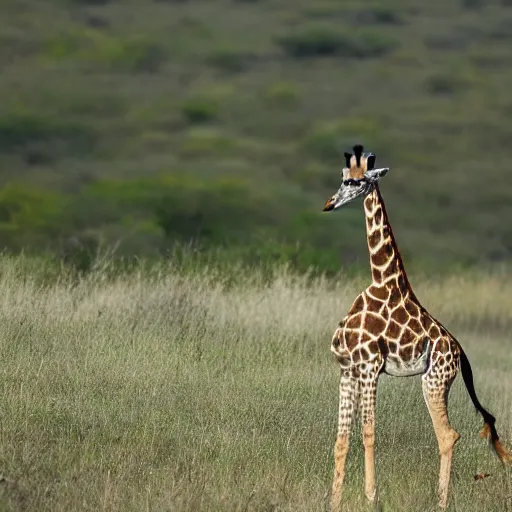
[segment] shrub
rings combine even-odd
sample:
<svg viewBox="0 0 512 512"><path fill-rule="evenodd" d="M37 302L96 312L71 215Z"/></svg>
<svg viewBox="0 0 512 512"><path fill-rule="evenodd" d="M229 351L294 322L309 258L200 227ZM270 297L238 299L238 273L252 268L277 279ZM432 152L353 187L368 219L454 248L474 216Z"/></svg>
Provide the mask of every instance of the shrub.
<svg viewBox="0 0 512 512"><path fill-rule="evenodd" d="M181 111L186 120L190 123L195 124L208 122L216 118L219 112L219 104L215 99L204 97L197 97L186 100L181 107Z"/></svg>
<svg viewBox="0 0 512 512"><path fill-rule="evenodd" d="M62 213L66 200L58 194L24 186L20 184L9 184L0 189L0 246L18 250L27 247L43 249L51 238L55 236L64 228L63 224Z"/></svg>
<svg viewBox="0 0 512 512"><path fill-rule="evenodd" d="M368 6L366 9L357 12L356 17L356 21L363 23L398 25L403 23L403 19L400 11L396 8L379 5Z"/></svg>
<svg viewBox="0 0 512 512"><path fill-rule="evenodd" d="M449 95L465 89L468 85L466 81L453 73L446 72L448 73L436 73L426 79L425 86L428 92L434 95Z"/></svg>
<svg viewBox="0 0 512 512"><path fill-rule="evenodd" d="M95 142L95 135L89 128L76 122L68 121L42 113L27 111L21 109L8 112L0 117L0 151L21 151L28 150L38 143L51 144L56 151L63 145L75 151L90 150Z"/></svg>
<svg viewBox="0 0 512 512"><path fill-rule="evenodd" d="M284 51L293 57L298 58L326 55L333 55L339 52L344 43L344 36L337 32L330 29L318 27L309 27L307 29L280 37L277 41Z"/></svg>
<svg viewBox="0 0 512 512"><path fill-rule="evenodd" d="M381 56L393 50L397 45L396 41L384 35L368 30L362 30L355 33L341 33L325 27L317 27L313 26L280 38L277 41L287 54L295 58L303 58L319 56L328 56L337 55L350 58L369 58Z"/></svg>

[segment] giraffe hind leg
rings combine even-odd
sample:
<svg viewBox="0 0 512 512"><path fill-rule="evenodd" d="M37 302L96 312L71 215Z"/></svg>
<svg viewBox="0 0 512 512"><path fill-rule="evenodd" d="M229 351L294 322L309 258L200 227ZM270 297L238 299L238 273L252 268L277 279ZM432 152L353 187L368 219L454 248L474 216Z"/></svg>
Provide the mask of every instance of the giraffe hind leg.
<svg viewBox="0 0 512 512"><path fill-rule="evenodd" d="M445 375L441 372L437 372L434 365L423 377L423 392L425 399L432 421L439 447L440 457L439 490L439 504L442 509L446 509L449 487L453 447L459 438L459 434L451 427L448 417L447 406L449 390L454 379L455 375Z"/></svg>

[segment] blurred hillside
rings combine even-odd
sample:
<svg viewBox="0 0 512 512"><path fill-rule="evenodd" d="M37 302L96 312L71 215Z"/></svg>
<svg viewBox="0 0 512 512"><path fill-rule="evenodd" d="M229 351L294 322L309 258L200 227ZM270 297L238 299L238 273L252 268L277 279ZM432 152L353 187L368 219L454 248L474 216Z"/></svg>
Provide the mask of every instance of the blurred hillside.
<svg viewBox="0 0 512 512"><path fill-rule="evenodd" d="M324 201L339 185L342 152L357 141L378 154L377 163L393 168L381 185L406 264L450 266L509 260L512 255L512 183L510 165L512 133L512 1L462 0L319 1L299 0L2 0L0 21L0 246L35 251L94 250L98 246L116 245L118 254L149 256L165 254L177 243L193 243L204 251L217 250L226 258L288 260L302 268L312 265L329 270L367 259L361 203L331 215L319 213Z"/></svg>

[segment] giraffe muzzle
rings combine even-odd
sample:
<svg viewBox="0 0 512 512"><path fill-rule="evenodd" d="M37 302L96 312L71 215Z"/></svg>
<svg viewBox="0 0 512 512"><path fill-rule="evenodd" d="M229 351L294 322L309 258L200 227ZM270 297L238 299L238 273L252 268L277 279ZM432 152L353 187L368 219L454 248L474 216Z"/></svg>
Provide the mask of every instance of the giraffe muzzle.
<svg viewBox="0 0 512 512"><path fill-rule="evenodd" d="M331 197L325 204L322 211L326 212L327 211L331 211L335 208L336 202L334 197Z"/></svg>

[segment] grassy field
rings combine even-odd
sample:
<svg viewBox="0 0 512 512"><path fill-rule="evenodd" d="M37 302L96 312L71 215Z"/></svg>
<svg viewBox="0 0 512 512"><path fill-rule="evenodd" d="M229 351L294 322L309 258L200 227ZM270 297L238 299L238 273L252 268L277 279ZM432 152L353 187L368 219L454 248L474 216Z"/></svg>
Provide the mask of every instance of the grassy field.
<svg viewBox="0 0 512 512"><path fill-rule="evenodd" d="M298 277L282 268L271 277L239 271L228 278L207 269L186 275L169 265L113 276L107 265L81 280L57 270L32 264L27 259L0 258L0 347L2 358L0 369L0 510L10 511L320 511L326 508L330 486L337 407L337 367L328 350L334 327L364 283L339 276L336 281ZM506 443L512 446L512 357L509 350L512 327L510 275L485 275L434 282L418 278L417 291L427 307L451 328L463 344L472 363L480 399L498 417L498 429ZM417 378L393 379L383 376L379 386L376 454L379 492L383 511L436 510L437 447ZM477 434L482 422L475 414L459 378L451 394L451 420L462 436L455 453L450 511L512 511L512 471L501 467ZM356 431L348 461L345 511L369 510L362 497L362 443ZM474 474L491 473L489 478L475 483Z"/></svg>

